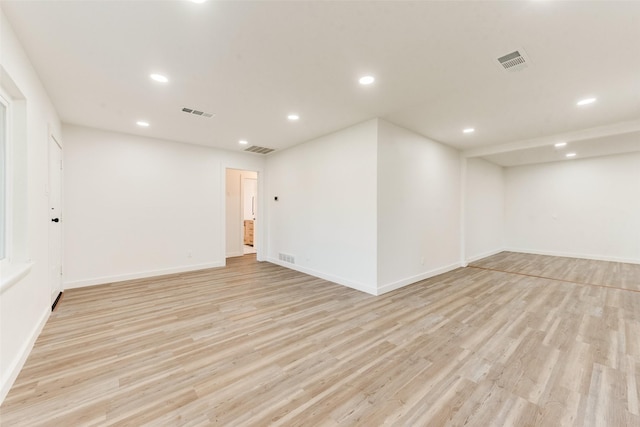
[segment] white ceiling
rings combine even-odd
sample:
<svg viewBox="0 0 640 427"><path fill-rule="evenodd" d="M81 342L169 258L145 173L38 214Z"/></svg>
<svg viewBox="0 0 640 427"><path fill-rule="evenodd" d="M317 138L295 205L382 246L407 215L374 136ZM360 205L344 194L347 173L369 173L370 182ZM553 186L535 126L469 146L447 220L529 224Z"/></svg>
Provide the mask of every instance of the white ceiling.
<svg viewBox="0 0 640 427"><path fill-rule="evenodd" d="M542 163L568 160L567 153L577 153L573 159L577 159L627 153L631 152L640 151L640 131L611 135L605 137L585 139L568 142L565 146L557 148L553 145L544 145L527 148L523 147L516 149L493 154L489 154L481 157L496 164L507 167L538 163Z"/></svg>
<svg viewBox="0 0 640 427"><path fill-rule="evenodd" d="M2 8L18 35L64 122L239 151L238 139L247 139L251 144L282 149L374 117L381 117L428 137L463 150L479 150L489 147L531 148L526 141L554 140L554 135L581 132L582 138L606 147L608 135L631 132L628 127L615 132L618 123L631 123L640 131L640 2L490 1L208 1L201 5L186 1L52 1L1 1ZM532 62L519 73L500 70L494 59L522 47ZM182 113L183 106L217 114L209 119ZM147 78L151 72L165 73L171 80L164 86ZM359 86L356 79L368 73L377 77L373 86ZM597 103L579 108L575 102L588 96L597 96ZM294 124L285 118L293 111L302 117ZM141 118L152 124L145 130L134 125ZM476 133L462 134L464 127L475 127ZM606 136L596 130L611 130Z"/></svg>

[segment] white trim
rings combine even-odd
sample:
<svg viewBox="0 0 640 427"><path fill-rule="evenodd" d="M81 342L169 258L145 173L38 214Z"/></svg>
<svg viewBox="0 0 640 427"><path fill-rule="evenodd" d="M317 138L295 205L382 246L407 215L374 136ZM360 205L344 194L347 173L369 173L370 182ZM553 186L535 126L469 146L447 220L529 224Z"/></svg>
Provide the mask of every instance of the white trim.
<svg viewBox="0 0 640 427"><path fill-rule="evenodd" d="M269 257L267 261L274 264L293 270L297 271L316 277L347 287L373 295L379 295L376 288L365 284L340 277L331 275L308 268L293 264L283 262L277 259Z"/></svg>
<svg viewBox="0 0 640 427"><path fill-rule="evenodd" d="M0 165L4 168L4 178L2 184L4 187L4 212L2 212L4 219L4 242L0 242L0 245L4 245L3 250L4 254L0 261L0 269L8 268L11 265L13 257L13 239L14 187L14 171L13 138L13 116L12 99L4 90L0 85L0 103L5 107L4 140L4 165Z"/></svg>
<svg viewBox="0 0 640 427"><path fill-rule="evenodd" d="M50 306L47 306L44 312L30 335L23 345L18 353L18 358L17 356L7 369L3 365L3 373L7 373L0 380L1 381L0 390L0 404L2 403L10 390L26 361L37 339L45 325L50 315L51 311Z"/></svg>
<svg viewBox="0 0 640 427"><path fill-rule="evenodd" d="M240 210L239 208L240 219L237 232L238 237L238 241L237 243L242 250L244 247L244 209L245 205L244 200L244 180L243 173L246 171L241 170L239 174L240 183L239 188ZM254 221L254 226L255 228L256 221ZM254 235L254 244L256 239ZM225 231L226 229L226 222L225 224ZM226 181L225 186L226 188ZM226 215L225 218L226 221Z"/></svg>
<svg viewBox="0 0 640 427"><path fill-rule="evenodd" d="M541 251L528 249L516 248L505 248L504 251L511 252L530 254L574 258L591 260L626 263L635 264L640 264L640 259L614 257L603 255L578 254L553 251Z"/></svg>
<svg viewBox="0 0 640 427"><path fill-rule="evenodd" d="M466 224L467 218L466 205L467 175L468 162L466 157L460 156L461 170L460 174L461 178L460 185L460 246L460 258L461 266L466 267L467 264L466 259Z"/></svg>
<svg viewBox="0 0 640 427"><path fill-rule="evenodd" d="M221 252L225 260L223 265L226 265L226 259L235 255L226 255L226 202L227 198L226 185L226 173L228 169L240 171L253 172L257 173L257 212L254 233L254 247L256 250L256 257L257 261L267 261L266 228L265 197L265 189L264 182L265 176L264 167L253 167L240 165L230 162L224 162L220 161L221 182L220 205L221 206L220 223L220 227L222 238L220 245ZM243 240L241 239L241 248L243 245ZM243 213L241 205L241 215ZM235 256L244 255L243 253ZM242 199L242 190L241 192L241 201Z"/></svg>
<svg viewBox="0 0 640 427"><path fill-rule="evenodd" d="M507 250L503 248L501 248L494 250L490 251L467 258L465 267L466 266L471 263L479 260L485 258L498 254Z"/></svg>
<svg viewBox="0 0 640 427"><path fill-rule="evenodd" d="M223 161L220 161L219 165L220 169L219 204L220 211L219 212L219 222L218 226L220 231L221 238L219 242L218 242L220 253L223 259L223 266L226 266L226 244L227 240L226 221L226 203L227 199L226 180L226 173L227 167Z"/></svg>
<svg viewBox="0 0 640 427"><path fill-rule="evenodd" d="M388 292L410 285L423 280L449 272L462 267L462 265L460 262L456 262L447 266L435 269L410 277L384 285L378 287L378 291L377 295L381 295Z"/></svg>
<svg viewBox="0 0 640 427"><path fill-rule="evenodd" d="M67 282L63 282L63 289L67 290L70 289L111 283L160 276L179 273L188 272L213 268L224 267L225 265L224 260L216 262L171 268L124 274L112 276L105 276L88 279Z"/></svg>
<svg viewBox="0 0 640 427"><path fill-rule="evenodd" d="M243 250L242 252L232 251L234 252L227 253L225 256L225 258L229 258L242 256L245 255Z"/></svg>
<svg viewBox="0 0 640 427"><path fill-rule="evenodd" d="M34 263L30 261L29 262L18 264L11 264L8 273L5 269L0 280L0 295L17 283L29 274Z"/></svg>
<svg viewBox="0 0 640 427"><path fill-rule="evenodd" d="M256 250L256 257L257 261L265 261L267 252L267 240L266 236L267 230L267 213L265 208L266 204L266 188L264 183L266 179L265 167L256 169L257 175L257 210L256 221L258 221L254 230L254 247Z"/></svg>

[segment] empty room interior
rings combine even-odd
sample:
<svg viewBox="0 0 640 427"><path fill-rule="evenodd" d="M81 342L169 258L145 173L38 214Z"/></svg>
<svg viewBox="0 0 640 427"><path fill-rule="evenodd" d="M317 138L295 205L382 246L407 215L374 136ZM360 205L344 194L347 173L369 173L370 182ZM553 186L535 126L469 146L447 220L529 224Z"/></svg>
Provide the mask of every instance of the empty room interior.
<svg viewBox="0 0 640 427"><path fill-rule="evenodd" d="M214 0L132 1L0 0L0 426L203 425L248 426L640 426L640 1L246 1Z"/></svg>

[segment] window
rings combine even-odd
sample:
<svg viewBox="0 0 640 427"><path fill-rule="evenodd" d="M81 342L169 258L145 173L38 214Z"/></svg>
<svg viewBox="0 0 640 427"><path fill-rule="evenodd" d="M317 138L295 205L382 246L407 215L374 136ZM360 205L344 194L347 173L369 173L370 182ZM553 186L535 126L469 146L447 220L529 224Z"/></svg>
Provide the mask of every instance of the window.
<svg viewBox="0 0 640 427"><path fill-rule="evenodd" d="M26 100L22 93L0 64L0 221L0 293L19 281L34 263L30 262L27 237L28 227L27 221L28 215L28 157L26 116Z"/></svg>
<svg viewBox="0 0 640 427"><path fill-rule="evenodd" d="M4 260L7 256L9 221L9 210L7 204L9 188L8 182L9 174L8 168L10 162L8 161L9 153L9 131L8 127L9 123L9 104L5 97L0 92L0 260Z"/></svg>

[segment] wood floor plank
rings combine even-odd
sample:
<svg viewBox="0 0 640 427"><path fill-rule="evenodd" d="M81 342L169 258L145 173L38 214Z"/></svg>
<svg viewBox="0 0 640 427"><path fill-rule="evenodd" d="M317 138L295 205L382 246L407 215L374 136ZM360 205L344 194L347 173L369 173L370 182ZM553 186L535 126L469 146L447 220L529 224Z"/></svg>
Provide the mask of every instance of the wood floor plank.
<svg viewBox="0 0 640 427"><path fill-rule="evenodd" d="M514 252L502 252L498 254L470 263L471 267L481 268L527 275L591 285L631 290L640 292L640 264L635 264L605 261L595 261L583 259L518 253Z"/></svg>
<svg viewBox="0 0 640 427"><path fill-rule="evenodd" d="M640 266L626 264L520 254L506 252L479 261L469 266L375 297L246 256L228 260L227 267L69 290L50 318L11 391L0 408L0 426L76 425L229 426L312 426L333 425L364 426L640 426Z"/></svg>

